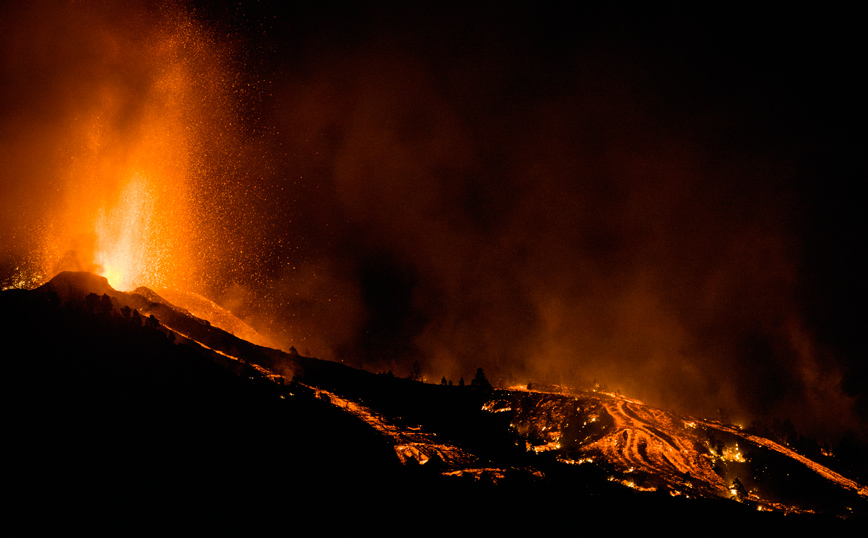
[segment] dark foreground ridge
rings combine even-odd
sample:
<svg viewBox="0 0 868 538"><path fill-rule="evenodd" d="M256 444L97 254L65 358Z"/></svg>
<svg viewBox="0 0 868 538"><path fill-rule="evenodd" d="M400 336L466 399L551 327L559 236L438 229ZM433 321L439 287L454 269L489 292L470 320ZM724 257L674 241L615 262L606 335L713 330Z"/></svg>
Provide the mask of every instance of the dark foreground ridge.
<svg viewBox="0 0 868 538"><path fill-rule="evenodd" d="M720 499L674 496L663 488L653 492L635 491L611 480L613 470L603 465L566 465L545 454L535 454L510 425L511 415L481 409L495 395L489 388L438 386L356 370L342 365L259 347L235 337L149 293L122 293L110 288L104 278L85 273L64 273L34 291L12 290L0 293L0 332L5 346L7 408L8 486L15 495L14 512L28 514L33 525L125 519L159 520L175 516L190 521L249 523L288 518L328 528L346 520L335 515L354 513L353 524L366 526L448 520L479 528L543 528L562 519L590 522L607 514L649 522L671 522L685 518L762 525L832 528L859 523L864 511L847 520L832 515L759 513L749 504ZM393 439L326 397L338 395L404 432L429 431L445 449L430 459L408 441L409 458L398 458ZM448 472L450 454L462 454L481 472Z"/></svg>

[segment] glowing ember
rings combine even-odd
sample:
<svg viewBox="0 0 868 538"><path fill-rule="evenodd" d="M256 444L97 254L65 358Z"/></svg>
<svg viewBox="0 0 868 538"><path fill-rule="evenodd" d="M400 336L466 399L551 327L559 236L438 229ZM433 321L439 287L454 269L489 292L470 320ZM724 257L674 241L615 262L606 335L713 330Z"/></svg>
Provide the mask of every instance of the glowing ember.
<svg viewBox="0 0 868 538"><path fill-rule="evenodd" d="M740 452L737 444L733 447L725 447L722 456L721 456L724 460L742 463L747 462Z"/></svg>
<svg viewBox="0 0 868 538"><path fill-rule="evenodd" d="M34 287L62 271L92 271L106 277L114 289L131 290L138 286L170 287L204 292L202 256L214 238L201 239L215 217L202 202L194 207L190 200L201 198L196 191L225 155L232 123L230 86L214 82L226 79L227 49L219 44L181 7L170 7L145 14L133 5L124 25L89 6L69 6L61 20L49 19L43 22L58 33L58 45L82 65L57 65L59 71L76 69L69 99L63 101L64 110L52 132L53 154L39 156L57 163L51 170L52 191L42 193L50 205L34 234L39 246L32 248L28 263L20 265L15 281ZM87 51L80 58L73 50Z"/></svg>

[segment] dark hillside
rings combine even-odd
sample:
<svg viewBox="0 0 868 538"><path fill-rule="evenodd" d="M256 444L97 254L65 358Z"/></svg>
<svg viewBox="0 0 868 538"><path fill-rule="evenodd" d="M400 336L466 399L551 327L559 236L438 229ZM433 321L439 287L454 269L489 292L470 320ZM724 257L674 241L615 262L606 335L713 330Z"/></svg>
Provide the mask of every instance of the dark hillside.
<svg viewBox="0 0 868 538"><path fill-rule="evenodd" d="M248 369L240 376L215 354L192 343L174 344L163 330L150 326L135 314L125 317L118 311L90 312L85 300L55 301L39 298L27 291L0 293L0 336L6 345L4 386L10 412L5 438L11 447L11 485L26 508L36 508L43 503L62 506L99 506L138 511L156 501L168 504L187 501L191 496L205 502L231 502L239 507L284 502L302 490L311 499L339 487L351 496L375 479L379 482L395 481L398 462L389 446L357 420L312 397L287 397L279 387Z"/></svg>
<svg viewBox="0 0 868 538"><path fill-rule="evenodd" d="M4 386L9 412L6 434L9 488L17 493L14 508L45 524L72 517L79 521L109 518L160 520L181 514L186 521L258 523L290 515L325 528L346 524L376 526L389 522L417 524L429 518L465 513L474 517L464 525L481 529L531 527L566 516L595 517L621 511L647 521L671 521L688 513L698 517L777 525L840 525L838 520L755 513L736 502L674 498L662 493L639 494L608 482L602 469L564 466L518 449L500 414L480 413L485 389L436 386L356 370L299 356L293 367L307 371L305 382L361 400L387 416L442 433L443 440L460 445L506 469L532 464L544 474L534 480L519 471L499 482L443 476L425 466L400 464L389 441L360 420L292 384L278 385L247 366L176 336L151 318L116 308L110 297L80 293L61 299L55 294L15 290L0 293L0 336L6 345Z"/></svg>

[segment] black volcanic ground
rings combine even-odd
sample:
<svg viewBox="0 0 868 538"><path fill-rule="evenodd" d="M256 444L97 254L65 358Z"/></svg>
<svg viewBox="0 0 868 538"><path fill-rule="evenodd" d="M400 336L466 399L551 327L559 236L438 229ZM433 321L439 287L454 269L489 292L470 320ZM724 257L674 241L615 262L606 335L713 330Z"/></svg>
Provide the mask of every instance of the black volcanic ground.
<svg viewBox="0 0 868 538"><path fill-rule="evenodd" d="M758 514L735 502L677 498L660 493L637 493L606 481L604 471L588 466L556 469L537 459L547 478L534 480L520 470L530 457L509 435L497 415L479 411L488 395L476 389L427 385L299 357L295 367L307 383L386 402L392 413L438 422L451 438L505 468L517 470L498 483L446 477L419 465L401 465L388 441L362 422L294 384L277 385L250 367L178 337L145 316L120 311L118 298L95 301L84 288L61 297L50 290L33 291L13 290L0 293L0 333L6 346L6 391L10 407L7 436L10 487L17 493L15 507L27 513L61 510L85 521L110 512L113 516L161 518L171 514L243 521L252 513L287 514L328 525L327 519L300 509L326 506L330 511L359 509L369 521L410 521L465 513L466 524L482 528L528 526L570 518L598 518L602 514L621 514L663 521L684 517L720 518L752 524L839 525L837 518Z"/></svg>

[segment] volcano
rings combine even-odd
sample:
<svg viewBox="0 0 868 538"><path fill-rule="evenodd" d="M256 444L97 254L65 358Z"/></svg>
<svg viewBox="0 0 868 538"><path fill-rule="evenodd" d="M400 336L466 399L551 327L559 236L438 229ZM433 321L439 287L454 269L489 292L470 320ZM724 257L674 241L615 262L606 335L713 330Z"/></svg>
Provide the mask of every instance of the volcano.
<svg viewBox="0 0 868 538"><path fill-rule="evenodd" d="M578 509L589 515L601 509L675 518L690 513L746 521L836 524L863 520L868 514L868 488L847 476L846 466L831 454L813 455L733 424L672 413L614 393L539 385L495 389L479 380L467 386L436 385L358 369L259 345L227 331L244 324L222 309L209 321L146 288L120 293L104 277L82 272L64 272L35 290L8 290L0 293L0 324L7 351L7 386L14 407L8 439L15 448L12 482L27 499L39 498L39 504L90 505L95 502L153 509L154 498L176 503L192 494L216 506L228 496L248 507L278 506L305 490L310 503L452 508L466 501L504 516L520 509L529 516ZM378 484L376 502L370 495L371 484ZM83 486L83 493L73 503L69 498Z"/></svg>

